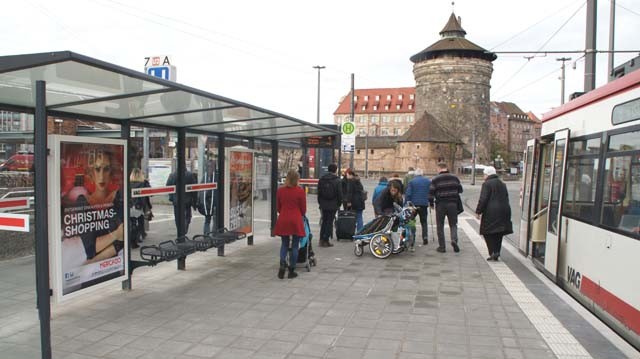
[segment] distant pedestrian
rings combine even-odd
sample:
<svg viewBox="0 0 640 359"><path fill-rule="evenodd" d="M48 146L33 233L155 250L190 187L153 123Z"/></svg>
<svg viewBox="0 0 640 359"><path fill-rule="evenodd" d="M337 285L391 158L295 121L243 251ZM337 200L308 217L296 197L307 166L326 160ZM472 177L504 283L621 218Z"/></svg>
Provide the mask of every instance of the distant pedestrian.
<svg viewBox="0 0 640 359"><path fill-rule="evenodd" d="M365 193L364 188L359 177L353 169L349 168L345 171L345 179L343 183L347 185L343 187L344 190L343 195L343 201L345 210L352 210L356 212L356 230L359 231L363 228L363 212L365 208Z"/></svg>
<svg viewBox="0 0 640 359"><path fill-rule="evenodd" d="M419 216L422 229L422 235L423 245L428 245L428 223L427 219L429 202L429 193L431 182L428 178L423 176L423 171L419 168L415 170L415 176L409 183L406 188L405 199L406 202L411 202L417 208L417 212Z"/></svg>
<svg viewBox="0 0 640 359"><path fill-rule="evenodd" d="M129 223L132 224L129 233L132 235L130 239L130 244L132 248L138 248L140 243L145 239L147 235L145 229L145 214L151 211L152 206L149 197L145 196L146 197L138 197L132 198L129 207L129 216L131 220ZM150 187L149 183L145 178L144 174L140 168L134 168L130 175L130 185L132 189Z"/></svg>
<svg viewBox="0 0 640 359"><path fill-rule="evenodd" d="M399 188L403 185L397 181L392 181L388 183L388 187L383 190L374 203L375 211L383 215L387 215L392 214L395 210L394 203L402 207L403 202L403 198Z"/></svg>
<svg viewBox="0 0 640 359"><path fill-rule="evenodd" d="M500 255L502 240L504 235L513 233L513 229L511 219L511 211L509 202L508 193L506 186L499 178L494 167L490 166L485 168L483 172L485 180L482 186L479 200L475 211L477 216L481 220L480 227L480 234L484 236L489 254L488 261L497 261Z"/></svg>
<svg viewBox="0 0 640 359"><path fill-rule="evenodd" d="M435 201L437 231L438 241L439 245L437 251L442 253L446 252L445 244L444 225L444 219L447 218L450 229L451 243L455 253L460 251L458 242L457 227L458 214L463 211L460 195L463 189L459 179L454 175L449 172L446 163L440 162L438 165L439 174L432 178L429 193L429 199L431 207Z"/></svg>
<svg viewBox="0 0 640 359"><path fill-rule="evenodd" d="M380 215L381 214L377 212L375 205L376 200L384 189L387 188L388 182L386 177L382 176L380 179L378 184L374 190L372 197L372 205L374 209L374 213L376 217Z"/></svg>
<svg viewBox="0 0 640 359"><path fill-rule="evenodd" d="M172 202L174 210L174 218L178 237L188 234L188 230L192 217L192 206L195 210L197 199L197 192L184 192L185 196L184 205L184 212L181 212L185 219L185 224L184 233L180 233L178 229L179 212L178 205L178 200L175 193L169 194L169 200ZM189 184L196 184L197 182L192 173L185 169L183 176L183 183L185 186ZM169 177L166 183L166 186L176 186L177 184L176 172L172 172Z"/></svg>
<svg viewBox="0 0 640 359"><path fill-rule="evenodd" d="M306 196L305 192L298 184L300 176L296 170L291 170L287 173L285 184L277 189L276 200L276 204L278 215L274 229L274 235L281 235L280 264L277 276L282 280L287 267L287 253L289 249L289 244L291 241L291 254L288 271L288 278L293 278L297 277L296 268L300 239L306 235L304 225L303 217L306 213Z"/></svg>
<svg viewBox="0 0 640 359"><path fill-rule="evenodd" d="M415 170L413 167L409 167L406 175L403 180L403 186L405 190L405 192L408 185L408 184L415 176Z"/></svg>
<svg viewBox="0 0 640 359"><path fill-rule="evenodd" d="M317 198L321 212L321 225L319 241L319 247L329 247L333 246L329 239L333 231L333 224L336 213L342 203L342 187L340 179L336 174L337 170L337 164L330 164L328 167L328 172L319 179L318 186L318 193Z"/></svg>
<svg viewBox="0 0 640 359"><path fill-rule="evenodd" d="M204 221L203 234L209 234L217 229L215 218L217 203L217 190L213 189L202 191L198 191L198 197L197 208L199 213L204 216ZM211 157L205 164L201 183L211 183L215 182L216 165L215 160Z"/></svg>

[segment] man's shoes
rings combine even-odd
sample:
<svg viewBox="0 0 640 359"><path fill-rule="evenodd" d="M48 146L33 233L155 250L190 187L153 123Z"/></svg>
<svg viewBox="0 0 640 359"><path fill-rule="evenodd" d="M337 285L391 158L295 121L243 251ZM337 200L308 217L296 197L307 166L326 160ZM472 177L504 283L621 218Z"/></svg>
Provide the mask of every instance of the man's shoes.
<svg viewBox="0 0 640 359"><path fill-rule="evenodd" d="M460 253L460 249L457 243L456 242L452 242L452 246L454 250L454 252L458 253L459 251Z"/></svg>
<svg viewBox="0 0 640 359"><path fill-rule="evenodd" d="M500 256L500 254L498 253L494 253L490 256L492 257L494 261L498 261Z"/></svg>
<svg viewBox="0 0 640 359"><path fill-rule="evenodd" d="M436 252L445 253L446 251L446 249L442 247L438 247L436 250L438 251Z"/></svg>
<svg viewBox="0 0 640 359"><path fill-rule="evenodd" d="M328 247L332 247L334 246L331 242L327 240L326 243L326 245L324 246Z"/></svg>
<svg viewBox="0 0 640 359"><path fill-rule="evenodd" d="M322 240L319 240L319 247L326 247L326 241Z"/></svg>
<svg viewBox="0 0 640 359"><path fill-rule="evenodd" d="M319 246L322 247L333 247L333 244L327 240L320 240L319 242Z"/></svg>
<svg viewBox="0 0 640 359"><path fill-rule="evenodd" d="M427 245L428 243L428 239L423 239L423 245Z"/></svg>
<svg viewBox="0 0 640 359"><path fill-rule="evenodd" d="M492 255L488 257L485 259L488 261L495 261L494 256Z"/></svg>

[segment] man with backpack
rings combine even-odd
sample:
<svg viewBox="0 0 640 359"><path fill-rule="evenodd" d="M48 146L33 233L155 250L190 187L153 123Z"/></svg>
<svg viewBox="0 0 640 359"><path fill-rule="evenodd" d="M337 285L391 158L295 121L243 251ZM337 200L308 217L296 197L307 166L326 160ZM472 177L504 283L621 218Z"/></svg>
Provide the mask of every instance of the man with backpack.
<svg viewBox="0 0 640 359"><path fill-rule="evenodd" d="M318 201L321 212L321 227L319 241L319 247L330 247L334 245L328 241L333 231L333 222L337 211L342 203L342 191L340 178L336 175L337 169L337 164L330 164L328 167L328 172L319 179L318 186Z"/></svg>

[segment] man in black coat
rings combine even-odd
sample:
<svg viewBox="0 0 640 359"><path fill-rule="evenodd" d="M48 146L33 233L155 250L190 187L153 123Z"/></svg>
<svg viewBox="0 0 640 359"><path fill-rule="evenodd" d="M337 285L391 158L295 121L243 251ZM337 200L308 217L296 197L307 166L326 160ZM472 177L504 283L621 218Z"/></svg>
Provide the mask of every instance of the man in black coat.
<svg viewBox="0 0 640 359"><path fill-rule="evenodd" d="M333 231L333 222L337 211L342 203L342 187L340 179L336 174L337 170L337 164L330 164L328 167L328 173L324 175L319 179L318 186L318 201L321 212L321 227L319 241L319 247L329 247L333 246L329 239Z"/></svg>
<svg viewBox="0 0 640 359"><path fill-rule="evenodd" d="M484 236L487 246L489 254L488 261L497 261L500 255L502 240L504 235L513 233L511 218L511 211L509 202L508 193L506 186L499 178L494 167L490 166L484 169L485 181L482 185L480 197L477 205L476 212L478 218L481 219L480 230L480 234Z"/></svg>
<svg viewBox="0 0 640 359"><path fill-rule="evenodd" d="M447 164L442 162L438 164L439 174L432 179L429 191L429 198L430 206L433 207L435 201L436 218L437 228L437 234L439 245L437 251L442 253L446 252L445 244L444 223L445 216L447 217L450 229L451 243L455 253L460 251L458 243L457 226L458 214L463 211L461 201L460 194L463 190L459 179L448 171Z"/></svg>
<svg viewBox="0 0 640 359"><path fill-rule="evenodd" d="M179 233L178 228L178 218L179 213L178 206L178 200L175 194L169 194L169 200L172 202L174 210L174 219L176 224L177 236L186 235L192 218L192 206L195 210L197 199L197 192L185 192L185 206L183 215L185 216L185 228L184 233ZM191 171L185 170L183 182L185 186L189 184L196 184L197 181ZM166 186L176 185L177 183L176 172L172 172L169 177L166 183ZM176 187L176 193L178 190Z"/></svg>

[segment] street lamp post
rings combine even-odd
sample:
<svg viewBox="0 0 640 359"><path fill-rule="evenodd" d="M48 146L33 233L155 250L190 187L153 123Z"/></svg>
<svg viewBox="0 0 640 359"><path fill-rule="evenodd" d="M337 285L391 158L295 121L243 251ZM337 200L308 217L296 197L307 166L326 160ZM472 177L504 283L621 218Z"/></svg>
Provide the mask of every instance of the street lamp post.
<svg viewBox="0 0 640 359"><path fill-rule="evenodd" d="M324 69L326 67L324 66L317 65L312 67L317 70L318 75L317 88L317 124L319 124L320 118L320 70ZM314 176L319 179L320 169L320 158L319 154L320 150L321 149L317 148L315 150L315 165Z"/></svg>

